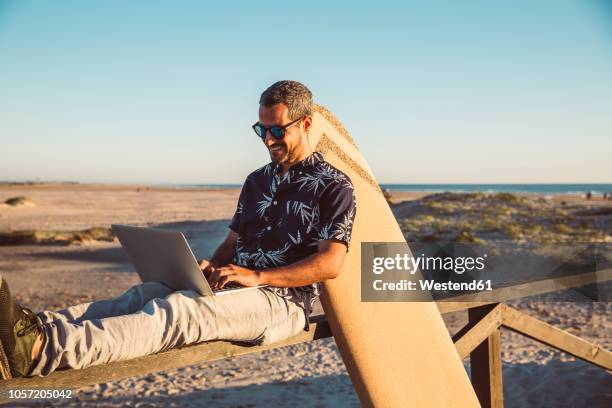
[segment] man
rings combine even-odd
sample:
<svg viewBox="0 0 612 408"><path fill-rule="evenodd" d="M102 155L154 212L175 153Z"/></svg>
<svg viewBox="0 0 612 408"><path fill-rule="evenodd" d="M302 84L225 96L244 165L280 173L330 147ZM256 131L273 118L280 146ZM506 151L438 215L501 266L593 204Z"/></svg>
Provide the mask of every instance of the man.
<svg viewBox="0 0 612 408"><path fill-rule="evenodd" d="M221 296L200 296L192 291L173 291L160 283L148 282L133 287L118 298L78 305L56 312L44 311L37 314L16 304L12 298L6 281L0 280L0 370L3 376L47 375L58 368L79 368L134 358L183 345L218 339L251 342L255 344L276 342L307 329L313 301L320 295L321 282L338 276L348 247L356 209L352 183L348 177L325 161L320 153L311 151L307 138L312 124L313 105L311 91L296 81L281 81L271 85L260 97L259 120L252 128L268 150L272 162L248 175L243 186L228 235L209 261L201 260L200 266L214 290L232 282L246 286L269 285L265 287Z"/></svg>

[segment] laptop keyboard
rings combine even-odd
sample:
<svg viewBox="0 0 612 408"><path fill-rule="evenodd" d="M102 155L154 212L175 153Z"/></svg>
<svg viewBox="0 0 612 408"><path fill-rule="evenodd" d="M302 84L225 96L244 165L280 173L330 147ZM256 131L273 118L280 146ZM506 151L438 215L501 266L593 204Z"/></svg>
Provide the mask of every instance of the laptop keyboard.
<svg viewBox="0 0 612 408"><path fill-rule="evenodd" d="M233 290L241 288L243 288L243 286L239 284L232 282L231 282L227 284L221 289L215 289L212 291L216 293L219 292L224 292L229 290Z"/></svg>

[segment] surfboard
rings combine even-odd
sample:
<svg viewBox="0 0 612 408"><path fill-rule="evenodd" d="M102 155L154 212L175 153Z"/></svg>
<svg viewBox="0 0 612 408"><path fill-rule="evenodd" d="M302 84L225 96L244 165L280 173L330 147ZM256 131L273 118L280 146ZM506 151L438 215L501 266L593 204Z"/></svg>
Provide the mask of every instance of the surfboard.
<svg viewBox="0 0 612 408"><path fill-rule="evenodd" d="M435 303L431 302L361 302L361 242L405 242L402 232L372 172L351 136L336 117L324 107L316 105L309 140L312 149L321 152L327 161L350 177L354 185L357 208L349 250L338 278L325 282L321 302L342 357L362 405L374 407L476 407L480 406L470 381Z"/></svg>

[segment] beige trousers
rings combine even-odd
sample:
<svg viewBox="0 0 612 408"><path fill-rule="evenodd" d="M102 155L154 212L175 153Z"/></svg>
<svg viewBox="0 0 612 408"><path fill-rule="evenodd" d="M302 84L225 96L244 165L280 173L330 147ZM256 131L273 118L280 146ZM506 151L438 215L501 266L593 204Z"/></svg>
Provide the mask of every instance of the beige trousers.
<svg viewBox="0 0 612 408"><path fill-rule="evenodd" d="M94 365L135 358L169 349L178 346L212 340L228 340L264 344L272 343L294 335L304 329L306 318L304 309L295 303L285 299L270 291L262 288L216 296L202 296L192 291L173 291L160 283L148 282L133 287L117 298L77 305L57 312L43 311L38 314L43 322L46 336L41 357L35 364L29 375L46 376L56 369L67 368L79 369Z"/></svg>

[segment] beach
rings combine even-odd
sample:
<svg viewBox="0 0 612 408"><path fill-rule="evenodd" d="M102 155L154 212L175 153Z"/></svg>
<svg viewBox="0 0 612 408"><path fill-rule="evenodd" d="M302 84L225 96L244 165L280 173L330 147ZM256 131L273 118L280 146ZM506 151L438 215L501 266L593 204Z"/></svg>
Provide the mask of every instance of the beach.
<svg viewBox="0 0 612 408"><path fill-rule="evenodd" d="M45 244L0 245L0 272L22 304L36 311L46 308L57 309L73 304L117 296L140 281L117 241L92 239L88 235L66 240L66 233L85 230L95 227L105 230L114 222L184 231L197 258L208 258L227 233L227 227L236 207L239 189L166 188L130 185L40 184L36 185L0 185L0 203L12 197L25 197L20 205L0 204L0 232L9 237L11 233L22 231L47 231ZM85 388L77 391L77 399L56 402L60 406L76 406L99 402L109 406L139 405L200 406L324 406L345 407L360 406L333 338L264 352ZM612 374L504 329L502 333L502 357L504 365L504 394L506 407L535 406L610 406L612 402ZM407 237L436 233L445 238L458 232L449 226L457 221L471 222L464 207L494 198L505 215L511 216L528 207L528 214L565 214L586 219L590 224L567 222L557 229L554 238L563 241L586 231L599 241L610 242L612 203L598 197L588 200L578 195L556 195L520 194L519 199L495 196L461 197L460 204L453 204L456 196L431 197L429 192L390 192L393 209ZM509 302L511 306L608 349L612 348L611 304L607 302L587 303L542 303L528 298ZM534 237L551 237L545 228L536 229L519 225L512 229L499 231L527 239ZM444 315L450 333L456 332L467 320L465 312ZM431 215L443 224L434 231L429 227ZM479 238L482 226L470 224L470 233Z"/></svg>

